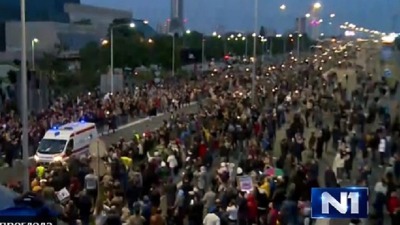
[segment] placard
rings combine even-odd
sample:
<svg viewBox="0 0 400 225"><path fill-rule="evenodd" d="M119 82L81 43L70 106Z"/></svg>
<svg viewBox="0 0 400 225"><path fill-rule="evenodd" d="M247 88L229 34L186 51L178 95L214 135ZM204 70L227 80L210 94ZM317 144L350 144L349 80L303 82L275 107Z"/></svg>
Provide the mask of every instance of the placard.
<svg viewBox="0 0 400 225"><path fill-rule="evenodd" d="M58 200L62 203L64 203L70 199L70 195L69 191L65 188L61 189L61 190L57 192L57 196Z"/></svg>
<svg viewBox="0 0 400 225"><path fill-rule="evenodd" d="M241 191L249 192L253 190L253 180L251 176L247 176L248 175L244 176L239 176L238 178L239 186Z"/></svg>

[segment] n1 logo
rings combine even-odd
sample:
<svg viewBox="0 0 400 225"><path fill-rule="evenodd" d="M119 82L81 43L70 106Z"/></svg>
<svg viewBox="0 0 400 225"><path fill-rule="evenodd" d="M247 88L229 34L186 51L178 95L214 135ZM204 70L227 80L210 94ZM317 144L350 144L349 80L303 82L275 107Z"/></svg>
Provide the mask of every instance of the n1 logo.
<svg viewBox="0 0 400 225"><path fill-rule="evenodd" d="M368 188L356 187L352 187L348 188L313 188L311 195L312 210L311 214L312 218L350 218L348 219L357 218L368 218Z"/></svg>

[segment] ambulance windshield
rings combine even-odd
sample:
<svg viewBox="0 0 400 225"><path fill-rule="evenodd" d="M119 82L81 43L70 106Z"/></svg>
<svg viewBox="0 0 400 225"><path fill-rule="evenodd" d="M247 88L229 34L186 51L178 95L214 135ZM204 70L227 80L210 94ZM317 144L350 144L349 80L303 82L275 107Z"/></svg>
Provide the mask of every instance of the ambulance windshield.
<svg viewBox="0 0 400 225"><path fill-rule="evenodd" d="M41 154L57 154L62 153L64 149L67 142L66 140L47 139L42 139L38 147L37 152Z"/></svg>

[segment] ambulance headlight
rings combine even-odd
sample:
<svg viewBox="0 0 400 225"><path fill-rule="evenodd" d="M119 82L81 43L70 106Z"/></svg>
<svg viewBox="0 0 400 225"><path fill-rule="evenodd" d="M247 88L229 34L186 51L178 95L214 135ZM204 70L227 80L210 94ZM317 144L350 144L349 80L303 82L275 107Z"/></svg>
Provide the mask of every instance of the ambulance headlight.
<svg viewBox="0 0 400 225"><path fill-rule="evenodd" d="M39 161L39 157L36 155L34 155L34 159L36 162Z"/></svg>
<svg viewBox="0 0 400 225"><path fill-rule="evenodd" d="M53 158L53 161L56 162L62 161L62 157L61 156L57 156Z"/></svg>

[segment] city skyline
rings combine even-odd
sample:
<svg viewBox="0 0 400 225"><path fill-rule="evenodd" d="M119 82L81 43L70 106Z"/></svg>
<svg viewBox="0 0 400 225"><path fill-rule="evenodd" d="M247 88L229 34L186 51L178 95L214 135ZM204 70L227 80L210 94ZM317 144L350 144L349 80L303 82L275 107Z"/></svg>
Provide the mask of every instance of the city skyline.
<svg viewBox="0 0 400 225"><path fill-rule="evenodd" d="M248 32L253 29L254 0L189 0L185 0L184 5L184 17L188 23L184 24L186 28L203 32L211 32L221 26L225 27L226 30L232 30ZM321 30L325 32L329 30L338 31L339 25L347 21L351 22L363 27L387 32L392 31L394 27L398 33L400 25L400 16L396 9L400 8L400 2L385 0L372 0L368 1L354 0L346 0L326 1L319 1L323 5L320 12L321 18L327 19L332 12L337 16L332 20L333 28L328 28L328 23L322 24ZM259 13L258 24L281 32L294 28L293 23L296 17L302 16L308 12L315 1L309 0L299 2L296 0L268 0L270 1L259 0ZM170 17L171 1L167 0L155 0L147 1L137 0L133 1L117 0L112 1L106 0L82 0L82 3L121 9L132 10L135 18L142 18L150 21L151 25L156 26L156 24L165 22ZM278 7L283 4L287 5L286 9L282 12Z"/></svg>

